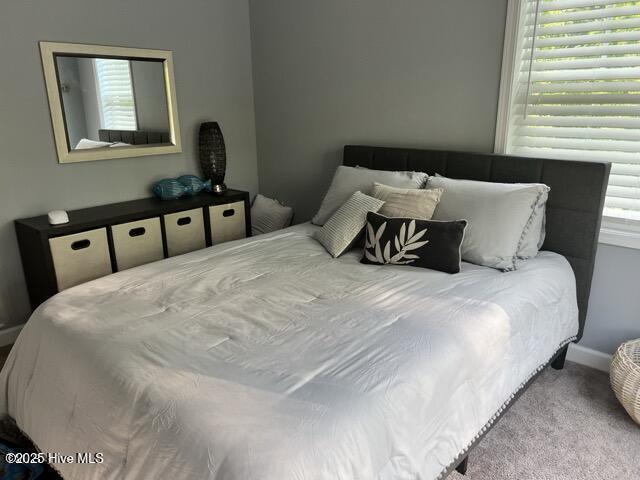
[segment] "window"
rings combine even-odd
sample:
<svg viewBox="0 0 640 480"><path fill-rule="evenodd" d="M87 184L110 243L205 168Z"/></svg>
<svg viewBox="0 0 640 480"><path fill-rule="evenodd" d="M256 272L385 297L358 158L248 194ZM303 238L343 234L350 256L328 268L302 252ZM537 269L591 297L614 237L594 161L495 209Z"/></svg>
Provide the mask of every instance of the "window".
<svg viewBox="0 0 640 480"><path fill-rule="evenodd" d="M94 61L99 110L102 128L118 130L137 130L137 124L133 85L130 64L129 60L96 58Z"/></svg>
<svg viewBox="0 0 640 480"><path fill-rule="evenodd" d="M640 224L640 1L629 2L582 0L510 0L507 25L495 150L518 155L581 160L605 160L613 163L605 204L605 216L621 224L627 224L637 231Z"/></svg>

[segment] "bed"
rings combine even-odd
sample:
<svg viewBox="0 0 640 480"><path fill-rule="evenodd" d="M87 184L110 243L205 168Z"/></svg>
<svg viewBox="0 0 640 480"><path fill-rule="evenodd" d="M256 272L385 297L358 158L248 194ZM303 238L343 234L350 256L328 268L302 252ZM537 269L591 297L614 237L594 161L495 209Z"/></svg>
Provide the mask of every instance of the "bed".
<svg viewBox="0 0 640 480"><path fill-rule="evenodd" d="M239 480L442 478L465 458L467 453L543 367L563 353L567 344L581 336L609 165L374 147L345 147L344 163L382 169L414 169L460 177L497 181L543 181L551 186L545 251L515 271L506 273L465 263L459 275L403 267L362 265L356 250L334 260L312 237L315 227L307 223L267 235L236 241L115 274L62 292L39 307L24 328L0 375L0 410L9 414L42 452L100 452L105 460L99 464L59 463L54 465L66 479L151 478ZM583 233L579 242L566 232Z"/></svg>

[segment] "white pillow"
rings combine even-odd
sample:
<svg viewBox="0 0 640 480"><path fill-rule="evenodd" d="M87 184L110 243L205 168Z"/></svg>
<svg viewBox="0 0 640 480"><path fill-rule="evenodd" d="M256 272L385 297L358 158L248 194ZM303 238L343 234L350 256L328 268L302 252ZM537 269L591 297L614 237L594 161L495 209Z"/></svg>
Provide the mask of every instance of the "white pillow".
<svg viewBox="0 0 640 480"><path fill-rule="evenodd" d="M333 257L338 257L343 253L353 244L364 228L366 224L367 213L371 211L376 212L385 202L357 191L329 218L322 228L315 235L315 237Z"/></svg>
<svg viewBox="0 0 640 480"><path fill-rule="evenodd" d="M525 232L516 254L518 259L524 260L535 257L542 246L546 236L546 204L550 187L543 184L516 184L519 185L533 185L541 187L541 193L534 211L530 220L530 228L525 228ZM437 173L435 177L446 178ZM482 182L485 183L493 183L491 182Z"/></svg>
<svg viewBox="0 0 640 480"><path fill-rule="evenodd" d="M311 222L317 225L323 225L333 213L351 197L356 191L360 191L367 195L371 193L375 181L392 187L409 188L422 188L429 176L424 172L408 172L375 170L357 167L338 166L330 186L322 201L321 206Z"/></svg>
<svg viewBox="0 0 640 480"><path fill-rule="evenodd" d="M540 231L534 233L533 228L541 228L543 221L538 218L544 211L544 205L550 188L542 184L511 184L452 179L439 177L429 177L428 188L445 188L432 219L437 220L451 220L466 219L468 223L462 247L462 259L470 262L507 271L515 270L519 250L530 255L535 243L536 253L540 238Z"/></svg>
<svg viewBox="0 0 640 480"><path fill-rule="evenodd" d="M518 259L527 259L535 257L542 246L544 242L546 234L546 203L548 199L549 186L543 191L542 191L535 208L530 221L530 228L525 229L524 236L517 252Z"/></svg>
<svg viewBox="0 0 640 480"><path fill-rule="evenodd" d="M97 141L85 138L82 138L75 147L76 150L83 149L89 149L109 147L113 145L113 142L109 142Z"/></svg>
<svg viewBox="0 0 640 480"><path fill-rule="evenodd" d="M293 215L293 209L282 205L276 200L268 198L260 194L257 194L251 208L252 235L257 235L272 232L290 226Z"/></svg>

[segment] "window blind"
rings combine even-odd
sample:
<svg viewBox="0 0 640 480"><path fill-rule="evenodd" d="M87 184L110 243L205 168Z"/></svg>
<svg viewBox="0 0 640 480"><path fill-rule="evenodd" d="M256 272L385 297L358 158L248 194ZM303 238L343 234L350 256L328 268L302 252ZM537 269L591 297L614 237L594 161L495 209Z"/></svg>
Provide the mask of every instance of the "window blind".
<svg viewBox="0 0 640 480"><path fill-rule="evenodd" d="M605 204L605 215L640 220L640 1L629 2L582 0L521 0L510 95L504 150L517 155L584 160L612 161L612 169Z"/></svg>
<svg viewBox="0 0 640 480"><path fill-rule="evenodd" d="M130 65L130 61L118 59L108 59L96 58L95 63L96 79L102 128L120 130L137 130L137 123L133 87Z"/></svg>

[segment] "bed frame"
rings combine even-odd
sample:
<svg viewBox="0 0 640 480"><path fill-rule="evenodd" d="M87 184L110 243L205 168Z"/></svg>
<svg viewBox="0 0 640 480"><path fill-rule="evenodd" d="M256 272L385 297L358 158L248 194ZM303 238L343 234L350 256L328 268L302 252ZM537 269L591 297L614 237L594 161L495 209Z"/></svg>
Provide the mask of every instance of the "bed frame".
<svg viewBox="0 0 640 480"><path fill-rule="evenodd" d="M576 277L577 299L579 311L579 330L575 342L581 339L584 329L605 195L611 166L609 162L586 162L509 156L505 155L436 150L346 145L344 149L343 163L347 166L359 166L381 170L420 171L433 176L437 173L452 178L508 183L544 183L551 188L546 208L546 237L542 249L559 253L569 261ZM458 458L438 477L443 478L455 469L464 474L467 468L468 452L477 444L504 413L549 364L556 369L563 368L568 346L563 344L547 364L543 365L514 395L479 434L474 442L459 454Z"/></svg>
<svg viewBox="0 0 640 480"><path fill-rule="evenodd" d="M100 141L111 142L120 142L135 145L139 145L162 144L171 143L170 134L168 131L125 130L100 129L98 132Z"/></svg>

